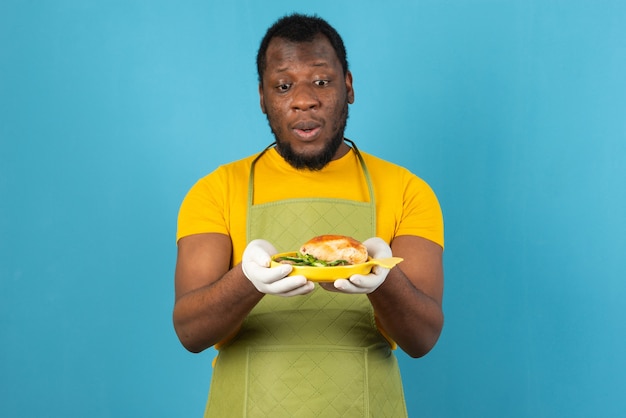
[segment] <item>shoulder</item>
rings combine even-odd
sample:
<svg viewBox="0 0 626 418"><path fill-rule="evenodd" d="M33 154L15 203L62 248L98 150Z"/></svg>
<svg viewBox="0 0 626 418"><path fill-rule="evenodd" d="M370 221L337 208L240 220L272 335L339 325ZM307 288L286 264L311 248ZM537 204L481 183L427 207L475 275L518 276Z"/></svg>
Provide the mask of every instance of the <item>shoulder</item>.
<svg viewBox="0 0 626 418"><path fill-rule="evenodd" d="M219 165L215 169L198 180L196 184L200 186L218 183L227 183L248 177L253 160L261 153L257 153L241 159L227 163Z"/></svg>
<svg viewBox="0 0 626 418"><path fill-rule="evenodd" d="M403 187L410 186L411 188L424 189L430 190L430 187L425 180L407 168L392 162L362 151L360 151L368 170L370 171L375 182L385 182L393 180L395 184L400 185Z"/></svg>
<svg viewBox="0 0 626 418"><path fill-rule="evenodd" d="M412 206L417 204L420 206L426 205L438 208L439 204L434 191L426 181L405 167L367 153L361 152L367 168L370 174L376 190L376 194L386 201L393 202L401 201L403 206Z"/></svg>
<svg viewBox="0 0 626 418"><path fill-rule="evenodd" d="M231 162L220 165L212 171L198 179L194 183L187 192L183 200L183 207L190 205L206 206L207 201L227 200L227 196L237 190L243 187L247 187L247 182L252 162L259 154L255 154L236 161Z"/></svg>
<svg viewBox="0 0 626 418"><path fill-rule="evenodd" d="M411 173L408 169L395 163L366 152L360 151L360 152L369 170L369 168L377 170L391 170L396 173Z"/></svg>
<svg viewBox="0 0 626 418"><path fill-rule="evenodd" d="M248 174L251 166L254 160L259 156L260 152L248 156L244 158L218 166L214 172L223 173L237 173L243 171Z"/></svg>

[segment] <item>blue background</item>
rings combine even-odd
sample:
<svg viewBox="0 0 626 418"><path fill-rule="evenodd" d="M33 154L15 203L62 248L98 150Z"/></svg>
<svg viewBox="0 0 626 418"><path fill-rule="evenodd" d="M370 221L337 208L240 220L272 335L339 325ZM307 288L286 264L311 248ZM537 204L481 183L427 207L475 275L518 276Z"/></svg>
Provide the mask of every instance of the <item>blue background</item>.
<svg viewBox="0 0 626 418"><path fill-rule="evenodd" d="M356 94L347 133L364 150L408 167L432 185L440 199L446 220L446 324L439 343L427 357L415 361L399 352L411 417L609 417L626 415L626 358L626 2L529 0L317 1L315 6L295 6L293 1L37 1L4 0L0 10L0 417L200 417L209 383L213 350L194 356L180 347L171 324L176 217L181 198L196 180L220 164L254 153L273 140L259 108L254 60L260 37L275 19L288 11L317 12L338 28L347 45Z"/></svg>

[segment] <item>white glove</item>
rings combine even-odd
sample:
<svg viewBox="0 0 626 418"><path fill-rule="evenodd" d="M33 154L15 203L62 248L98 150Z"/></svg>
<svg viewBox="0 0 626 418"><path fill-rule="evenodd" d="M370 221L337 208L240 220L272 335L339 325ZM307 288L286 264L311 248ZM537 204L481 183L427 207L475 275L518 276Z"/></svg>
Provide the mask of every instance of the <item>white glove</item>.
<svg viewBox="0 0 626 418"><path fill-rule="evenodd" d="M334 287L344 293L363 294L369 294L378 288L384 282L390 270L379 266L374 266L370 274L366 275L355 274L348 279L339 279L334 282ZM372 258L383 258L392 257L392 252L390 247L383 239L376 237L372 237L363 242L368 251L368 255Z"/></svg>
<svg viewBox="0 0 626 418"><path fill-rule="evenodd" d="M291 296L300 295L308 293L314 289L314 283L309 281L303 276L299 275L286 277L292 271L292 266L288 264L282 264L276 267L270 268L271 256L277 253L277 251L272 244L264 240L258 239L250 242L244 251L242 258L242 269L244 274L261 294L262 293L283 296Z"/></svg>

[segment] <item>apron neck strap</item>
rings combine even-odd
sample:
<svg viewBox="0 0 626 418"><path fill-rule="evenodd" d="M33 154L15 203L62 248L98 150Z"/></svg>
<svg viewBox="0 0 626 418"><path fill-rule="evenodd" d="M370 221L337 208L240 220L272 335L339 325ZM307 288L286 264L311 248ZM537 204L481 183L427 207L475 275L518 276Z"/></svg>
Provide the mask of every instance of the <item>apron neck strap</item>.
<svg viewBox="0 0 626 418"><path fill-rule="evenodd" d="M359 160L364 173L364 174L368 187L370 202L375 205L375 197L372 183L370 175L364 160L355 143L351 139L344 138L344 141L348 142L351 146Z"/></svg>

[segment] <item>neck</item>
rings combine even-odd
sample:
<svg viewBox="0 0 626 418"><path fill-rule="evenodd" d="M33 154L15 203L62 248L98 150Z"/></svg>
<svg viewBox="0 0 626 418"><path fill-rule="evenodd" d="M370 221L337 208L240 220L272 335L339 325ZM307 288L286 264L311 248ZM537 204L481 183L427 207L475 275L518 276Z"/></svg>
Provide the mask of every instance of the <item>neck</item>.
<svg viewBox="0 0 626 418"><path fill-rule="evenodd" d="M342 157L347 154L350 149L350 148L346 143L344 140L341 144L335 153L332 159L332 160L336 160L341 158Z"/></svg>

